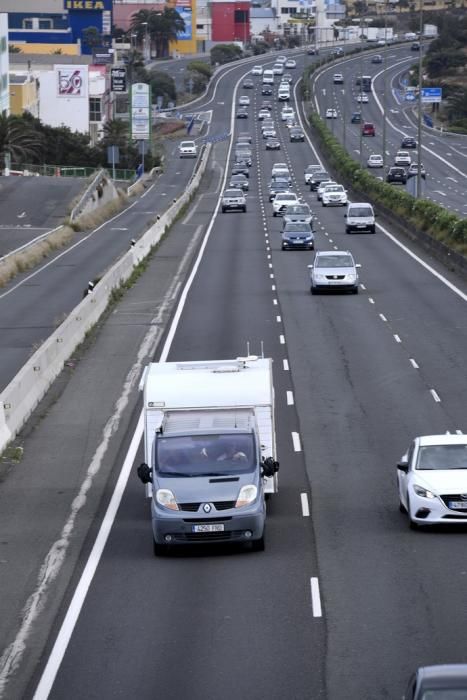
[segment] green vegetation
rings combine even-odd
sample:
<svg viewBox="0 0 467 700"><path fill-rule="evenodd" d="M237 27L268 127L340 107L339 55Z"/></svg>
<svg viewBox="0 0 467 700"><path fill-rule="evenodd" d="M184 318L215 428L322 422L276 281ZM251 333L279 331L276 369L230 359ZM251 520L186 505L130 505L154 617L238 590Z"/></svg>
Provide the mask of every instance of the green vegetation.
<svg viewBox="0 0 467 700"><path fill-rule="evenodd" d="M158 58L165 58L169 56L169 43L177 41L178 33L185 31L185 22L174 8L165 7L164 11L148 10L142 9L132 15L131 24L131 29L136 33L138 42L143 45L148 36L150 47L150 51L154 47Z"/></svg>
<svg viewBox="0 0 467 700"><path fill-rule="evenodd" d="M237 44L218 44L212 48L210 52L211 58L211 64L214 65L218 64L221 65L237 60L242 57L242 50Z"/></svg>
<svg viewBox="0 0 467 700"><path fill-rule="evenodd" d="M189 63L186 68L186 75L184 80L185 86L185 91L194 94L199 94L204 91L212 75L212 67L204 61L196 60Z"/></svg>

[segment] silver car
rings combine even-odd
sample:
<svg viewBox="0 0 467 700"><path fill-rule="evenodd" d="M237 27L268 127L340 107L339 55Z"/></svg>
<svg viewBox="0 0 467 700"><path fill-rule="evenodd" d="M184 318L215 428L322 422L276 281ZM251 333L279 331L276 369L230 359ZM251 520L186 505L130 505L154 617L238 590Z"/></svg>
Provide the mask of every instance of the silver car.
<svg viewBox="0 0 467 700"><path fill-rule="evenodd" d="M347 291L357 294L359 290L359 278L357 270L361 265L355 263L352 254L348 251L318 251L315 256L314 263L308 266L310 273L310 286L311 294L316 294L322 291Z"/></svg>
<svg viewBox="0 0 467 700"><path fill-rule="evenodd" d="M313 219L311 210L307 203L302 204L294 205L287 207L284 213L283 220L283 224L290 223L302 223L311 224Z"/></svg>

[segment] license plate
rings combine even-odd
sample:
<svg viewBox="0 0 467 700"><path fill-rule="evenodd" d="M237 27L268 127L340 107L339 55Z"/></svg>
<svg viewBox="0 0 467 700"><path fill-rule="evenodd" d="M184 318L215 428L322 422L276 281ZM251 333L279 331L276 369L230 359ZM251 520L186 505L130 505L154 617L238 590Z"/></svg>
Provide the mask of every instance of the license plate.
<svg viewBox="0 0 467 700"><path fill-rule="evenodd" d="M201 524L192 526L192 531L196 533L203 533L220 532L224 532L224 524Z"/></svg>
<svg viewBox="0 0 467 700"><path fill-rule="evenodd" d="M448 504L449 508L452 509L467 510L467 501L450 501Z"/></svg>

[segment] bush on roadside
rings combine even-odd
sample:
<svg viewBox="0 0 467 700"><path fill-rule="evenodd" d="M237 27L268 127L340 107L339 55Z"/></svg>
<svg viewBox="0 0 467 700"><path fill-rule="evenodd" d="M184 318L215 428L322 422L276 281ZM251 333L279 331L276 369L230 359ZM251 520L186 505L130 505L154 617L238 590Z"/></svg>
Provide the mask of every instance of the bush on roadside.
<svg viewBox="0 0 467 700"><path fill-rule="evenodd" d="M211 58L211 64L214 65L218 64L222 65L229 62L237 60L242 57L242 49L238 45L230 43L232 44L219 44L213 47L210 52Z"/></svg>

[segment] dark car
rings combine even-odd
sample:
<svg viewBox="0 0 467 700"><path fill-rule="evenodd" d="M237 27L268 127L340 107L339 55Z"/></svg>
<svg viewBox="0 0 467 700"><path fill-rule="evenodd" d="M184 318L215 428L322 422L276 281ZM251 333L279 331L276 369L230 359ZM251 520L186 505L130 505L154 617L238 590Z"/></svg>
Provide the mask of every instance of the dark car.
<svg viewBox="0 0 467 700"><path fill-rule="evenodd" d="M236 118L240 119L244 119L248 118L249 114L248 113L248 108L244 107L240 107L239 109L238 107L236 114Z"/></svg>
<svg viewBox="0 0 467 700"><path fill-rule="evenodd" d="M404 696L404 700L422 700L426 699L435 700L438 698L442 700L449 698L456 699L467 698L467 664L452 664L448 665L439 665L423 667L419 668L410 679Z"/></svg>
<svg viewBox="0 0 467 700"><path fill-rule="evenodd" d="M406 171L403 167L391 167L388 171L386 178L386 182L391 183L395 183L406 184L407 180L407 176Z"/></svg>
<svg viewBox="0 0 467 700"><path fill-rule="evenodd" d="M377 54L373 56L372 55L371 62L373 64L381 64L383 61L383 59L381 55Z"/></svg>
<svg viewBox="0 0 467 700"><path fill-rule="evenodd" d="M279 139L275 137L268 137L265 142L265 146L266 150L279 150L281 149L281 145Z"/></svg>
<svg viewBox="0 0 467 700"><path fill-rule="evenodd" d="M289 135L291 143L292 142L303 142L305 141L305 137L304 133L301 128L297 127L292 127L289 131Z"/></svg>
<svg viewBox="0 0 467 700"><path fill-rule="evenodd" d="M243 148L239 147L235 149L235 162L242 162L251 167L252 163L252 152L247 148Z"/></svg>
<svg viewBox="0 0 467 700"><path fill-rule="evenodd" d="M329 180L331 179L329 175L326 171L317 171L312 174L309 183L311 191L316 191L322 181Z"/></svg>
<svg viewBox="0 0 467 700"><path fill-rule="evenodd" d="M420 42L413 42L411 46L411 51L420 51L421 47Z"/></svg>
<svg viewBox="0 0 467 700"><path fill-rule="evenodd" d="M269 187L269 201L272 202L277 194L289 191L289 185L287 181L276 181Z"/></svg>
<svg viewBox="0 0 467 700"><path fill-rule="evenodd" d="M409 167L407 171L407 178L417 176L419 167L418 163L413 162ZM425 168L423 164L421 164L420 174L422 179L426 179L426 172Z"/></svg>
<svg viewBox="0 0 467 700"><path fill-rule="evenodd" d="M410 136L407 136L402 139L401 146L402 149L416 149L417 147L417 142L415 138Z"/></svg>
<svg viewBox="0 0 467 700"><path fill-rule="evenodd" d="M270 113L272 110L272 106L271 102L267 100L263 100L261 104L260 109L268 110Z"/></svg>
<svg viewBox="0 0 467 700"><path fill-rule="evenodd" d="M362 136L373 136L373 138L376 134L376 132L374 124L369 122L365 122L362 126Z"/></svg>
<svg viewBox="0 0 467 700"><path fill-rule="evenodd" d="M265 96L269 96L273 95L273 87L270 85L266 84L262 86L261 95Z"/></svg>
<svg viewBox="0 0 467 700"><path fill-rule="evenodd" d="M342 56L344 55L344 51L342 47L335 47L331 52L332 55L338 56Z"/></svg>
<svg viewBox="0 0 467 700"><path fill-rule="evenodd" d="M318 55L319 53L319 49L315 47L309 47L307 51L307 55Z"/></svg>
<svg viewBox="0 0 467 700"><path fill-rule="evenodd" d="M254 81L249 78L246 78L243 83L243 88L248 89L253 89L254 87Z"/></svg>
<svg viewBox="0 0 467 700"><path fill-rule="evenodd" d="M362 116L360 112L354 112L351 117L351 123L361 123L362 121Z"/></svg>
<svg viewBox="0 0 467 700"><path fill-rule="evenodd" d="M248 179L245 175L241 174L236 174L231 176L229 186L231 188L236 188L241 189L244 191L249 191L249 183Z"/></svg>
<svg viewBox="0 0 467 700"><path fill-rule="evenodd" d="M314 250L314 236L310 224L304 223L286 223L282 232L282 250L303 249L310 250Z"/></svg>
<svg viewBox="0 0 467 700"><path fill-rule="evenodd" d="M249 169L248 165L244 162L236 162L233 164L232 171L232 175L236 175L241 174L248 178L249 178Z"/></svg>

